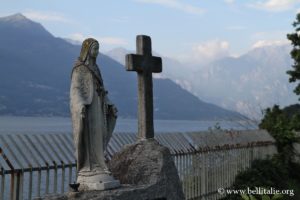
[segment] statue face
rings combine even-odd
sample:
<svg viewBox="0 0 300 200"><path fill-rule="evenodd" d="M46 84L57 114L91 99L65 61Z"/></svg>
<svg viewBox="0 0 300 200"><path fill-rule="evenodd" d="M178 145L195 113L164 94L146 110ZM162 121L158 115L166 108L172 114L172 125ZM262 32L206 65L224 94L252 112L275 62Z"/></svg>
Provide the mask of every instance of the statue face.
<svg viewBox="0 0 300 200"><path fill-rule="evenodd" d="M91 46L90 51L90 56L93 57L97 57L99 52L99 44L97 43L95 43Z"/></svg>

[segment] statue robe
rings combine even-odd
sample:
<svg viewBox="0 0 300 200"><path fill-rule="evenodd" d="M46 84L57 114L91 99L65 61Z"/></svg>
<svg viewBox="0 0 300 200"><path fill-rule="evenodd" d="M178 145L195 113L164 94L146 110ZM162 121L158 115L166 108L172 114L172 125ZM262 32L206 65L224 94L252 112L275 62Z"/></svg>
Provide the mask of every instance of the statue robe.
<svg viewBox="0 0 300 200"><path fill-rule="evenodd" d="M75 151L77 162L78 175L85 175L101 173L109 173L104 159L104 152L114 129L116 120L116 110L113 105L109 101L107 97L107 92L104 88L100 72L96 65L92 67L80 63L75 65L72 72L70 95L70 105L73 128L73 137L76 151ZM84 117L81 111L85 105L86 107L86 112Z"/></svg>

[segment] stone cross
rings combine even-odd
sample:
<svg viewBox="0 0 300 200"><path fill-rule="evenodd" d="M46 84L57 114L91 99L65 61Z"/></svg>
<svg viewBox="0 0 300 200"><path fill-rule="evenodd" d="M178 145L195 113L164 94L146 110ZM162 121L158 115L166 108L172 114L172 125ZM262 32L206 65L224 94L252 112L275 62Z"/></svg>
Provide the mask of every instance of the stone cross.
<svg viewBox="0 0 300 200"><path fill-rule="evenodd" d="M153 90L152 73L158 73L162 72L162 59L159 57L152 56L151 41L151 37L143 35L138 35L136 39L136 54L126 54L126 71L136 71L138 75L138 139L145 139L154 138L153 112Z"/></svg>

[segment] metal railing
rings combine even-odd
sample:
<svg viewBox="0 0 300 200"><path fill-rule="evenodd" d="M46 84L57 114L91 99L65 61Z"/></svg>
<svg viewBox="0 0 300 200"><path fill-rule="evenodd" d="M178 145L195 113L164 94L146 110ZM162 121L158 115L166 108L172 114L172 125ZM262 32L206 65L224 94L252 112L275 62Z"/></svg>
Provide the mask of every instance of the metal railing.
<svg viewBox="0 0 300 200"><path fill-rule="evenodd" d="M276 151L274 144L274 139L265 131L258 130L254 131L244 131L226 132L222 131L212 132L174 133L157 134L156 137L159 143L169 148L176 165L186 199L217 199L223 196L217 193L218 188L228 188L232 184L237 173L248 168L253 160L263 158L269 155L273 155ZM63 193L68 191L68 184L76 180L76 163L74 155L74 148L71 134L65 134L18 135L0 135L0 200L31 199L51 193ZM108 160L125 145L136 141L136 135L133 133L115 133L111 139L106 152L106 159Z"/></svg>
<svg viewBox="0 0 300 200"><path fill-rule="evenodd" d="M2 156L2 160L0 157L1 177L1 200L8 199L32 199L33 196L38 197L43 194L54 193L62 193L66 191L67 186L66 182L69 183L75 179L75 158L73 155L73 147L70 135L62 134L48 134L46 135L0 135L0 152ZM68 174L66 178L66 170Z"/></svg>

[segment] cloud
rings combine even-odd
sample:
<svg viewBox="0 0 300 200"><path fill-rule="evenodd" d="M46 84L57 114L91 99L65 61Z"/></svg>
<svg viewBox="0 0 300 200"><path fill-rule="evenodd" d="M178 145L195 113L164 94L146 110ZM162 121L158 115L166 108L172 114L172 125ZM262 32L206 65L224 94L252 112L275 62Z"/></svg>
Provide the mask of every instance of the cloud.
<svg viewBox="0 0 300 200"><path fill-rule="evenodd" d="M258 48L266 46L278 46L290 44L291 43L287 40L260 40L256 42L252 45L252 48Z"/></svg>
<svg viewBox="0 0 300 200"><path fill-rule="evenodd" d="M92 37L98 40L100 44L113 45L123 45L123 46L128 44L128 42L122 38L116 37L101 37L97 36L85 35L81 33L74 33L67 37L73 40L82 42L83 40L87 38Z"/></svg>
<svg viewBox="0 0 300 200"><path fill-rule="evenodd" d="M85 39L87 38L87 37L80 33L74 33L70 35L69 35L68 39L69 38L73 40L81 42Z"/></svg>
<svg viewBox="0 0 300 200"><path fill-rule="evenodd" d="M230 55L229 46L230 48L229 42L225 41L217 40L210 40L212 41L203 42L205 43L195 44L192 48L192 52L188 54L182 56L178 58L183 62L191 64L206 64L214 60L216 60Z"/></svg>
<svg viewBox="0 0 300 200"><path fill-rule="evenodd" d="M72 21L68 19L63 15L59 13L53 12L49 12L31 11L26 11L21 13L23 14L23 15L33 20L40 21L53 21L58 22L69 23Z"/></svg>
<svg viewBox="0 0 300 200"><path fill-rule="evenodd" d="M258 9L274 12L279 12L289 10L293 8L293 6L299 3L300 3L300 0L267 0L265 1L257 1L256 3L250 4L248 5L251 7Z"/></svg>
<svg viewBox="0 0 300 200"><path fill-rule="evenodd" d="M228 55L229 53L229 44L227 41L213 40L214 41L209 41L198 45L193 49L195 56L204 58L209 59L214 59L218 57L223 57Z"/></svg>
<svg viewBox="0 0 300 200"><path fill-rule="evenodd" d="M128 44L127 41L121 38L115 37L99 37L97 38L100 42L101 43L112 45L126 45Z"/></svg>
<svg viewBox="0 0 300 200"><path fill-rule="evenodd" d="M181 2L178 0L134 0L137 2L141 3L156 4L161 5L166 7L175 9L180 10L187 13L192 14L199 15L204 13L204 9L203 9L199 7L195 6L185 3Z"/></svg>

